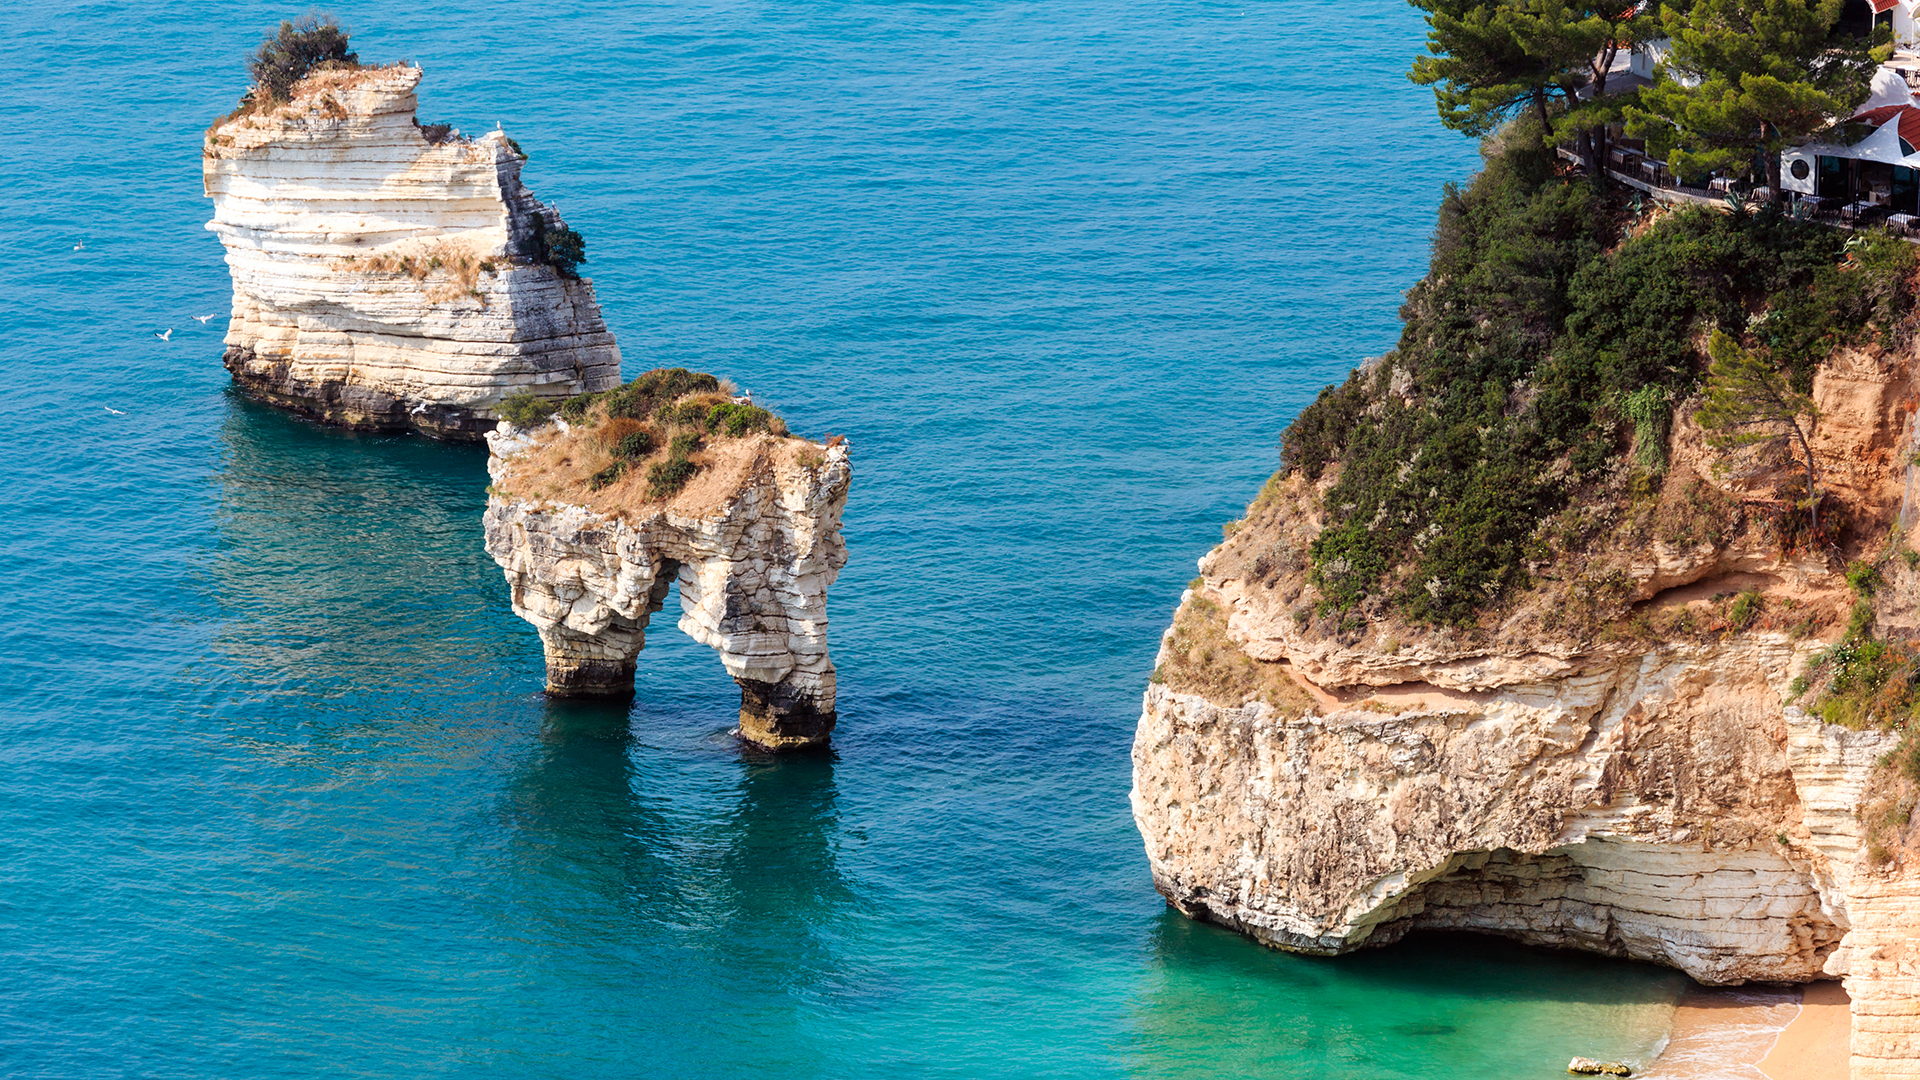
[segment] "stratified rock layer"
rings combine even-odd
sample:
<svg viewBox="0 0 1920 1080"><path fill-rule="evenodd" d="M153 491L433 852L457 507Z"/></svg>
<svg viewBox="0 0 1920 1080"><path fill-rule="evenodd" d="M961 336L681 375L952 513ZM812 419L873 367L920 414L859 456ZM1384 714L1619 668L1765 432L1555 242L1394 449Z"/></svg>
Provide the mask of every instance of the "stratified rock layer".
<svg viewBox="0 0 1920 1080"><path fill-rule="evenodd" d="M741 737L768 749L789 750L826 742L835 724L835 672L828 653L827 589L847 560L839 526L852 475L845 444L817 451L797 440L760 435L726 442L711 452L710 483L639 511L604 512L536 497L494 493L485 514L486 547L507 574L514 611L537 627L546 651L548 692L559 694L630 694L649 619L678 581L682 631L714 648L741 689ZM511 488L513 459L536 444L536 437L506 427L488 439L497 491Z"/></svg>
<svg viewBox="0 0 1920 1080"><path fill-rule="evenodd" d="M538 202L519 180L524 159L499 130L474 141L416 124L417 68L396 66L317 74L299 85L290 104L236 115L209 130L203 150L205 188L216 209L208 226L226 246L234 293L224 361L238 385L263 400L335 423L377 429L416 428L443 436L477 438L494 426L495 406L516 389L555 399L619 382L620 353L599 312L590 281L566 277L541 259L540 233L564 227L557 211Z"/></svg>

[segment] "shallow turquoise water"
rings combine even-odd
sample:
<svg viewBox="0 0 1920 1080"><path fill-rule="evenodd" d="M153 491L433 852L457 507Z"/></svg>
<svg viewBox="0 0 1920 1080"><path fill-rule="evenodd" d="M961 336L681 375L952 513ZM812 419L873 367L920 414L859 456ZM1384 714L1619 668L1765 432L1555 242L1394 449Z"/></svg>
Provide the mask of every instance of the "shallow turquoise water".
<svg viewBox="0 0 1920 1080"><path fill-rule="evenodd" d="M996 1076L1555 1077L1570 1054L1645 1055L1677 980L1653 969L1464 940L1436 940L1332 961L1286 957L1166 913L1152 890L1126 806L1129 739L1157 637L1194 562L1274 466L1278 431L1318 387L1393 341L1398 293L1419 276L1439 185L1472 169L1472 146L1438 129L1426 94L1399 78L1420 30L1401 4L980 3L363 5L341 11L364 57L424 63L423 115L480 132L500 120L533 154L527 180L589 238L590 270L632 370L679 363L732 376L806 432L850 435L858 473L845 527L853 558L831 598L843 720L831 758L758 760L727 738L737 697L713 656L669 630L653 636L631 711L544 701L539 648L478 543L484 460L475 448L322 431L234 398L217 358L228 284L198 184L198 136L241 90L240 56L282 12L232 5L24 4L0 11L0 299L8 554L0 618L0 1067L5 1076Z"/></svg>

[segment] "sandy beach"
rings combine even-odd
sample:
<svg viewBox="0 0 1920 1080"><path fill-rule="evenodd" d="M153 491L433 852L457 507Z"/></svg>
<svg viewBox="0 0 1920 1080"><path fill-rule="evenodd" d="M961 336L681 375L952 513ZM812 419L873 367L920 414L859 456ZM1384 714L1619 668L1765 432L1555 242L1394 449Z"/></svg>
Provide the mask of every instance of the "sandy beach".
<svg viewBox="0 0 1920 1080"><path fill-rule="evenodd" d="M1847 1080L1850 1025L1849 998L1839 982L1819 982L1804 987L1801 1010L1781 1034L1769 1053L1759 1063L1760 1071L1770 1080Z"/></svg>
<svg viewBox="0 0 1920 1080"><path fill-rule="evenodd" d="M1660 1056L1642 1075L1650 1080L1848 1080L1847 1044L1850 1028L1847 996L1837 982L1821 982L1802 988L1691 988L1676 1005L1669 1042Z"/></svg>

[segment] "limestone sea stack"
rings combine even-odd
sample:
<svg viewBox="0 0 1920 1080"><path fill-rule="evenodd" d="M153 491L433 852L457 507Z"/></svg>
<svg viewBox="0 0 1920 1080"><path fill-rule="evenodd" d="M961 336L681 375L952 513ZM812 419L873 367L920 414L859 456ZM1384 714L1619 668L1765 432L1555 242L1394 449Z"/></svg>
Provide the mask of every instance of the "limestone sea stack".
<svg viewBox="0 0 1920 1080"><path fill-rule="evenodd" d="M619 389L572 399L551 419L506 423L488 437L492 483L484 519L487 550L505 571L514 611L537 627L545 649L548 692L559 695L630 695L650 618L678 583L681 630L715 649L741 690L740 735L767 750L790 750L826 743L835 725L835 671L828 654L827 593L847 557L839 526L851 477L847 444L820 445L794 437L767 411L726 393L714 377L675 369L650 372Z"/></svg>
<svg viewBox="0 0 1920 1080"><path fill-rule="evenodd" d="M445 437L477 439L494 427L501 400L518 391L556 400L618 384L621 355L599 312L591 282L574 276L580 249L555 208L540 202L521 184L522 152L501 130L471 140L443 125L421 125L415 117L419 68L394 66L325 69L300 80L285 103L247 104L209 129L203 147L204 189L216 208L208 226L224 243L234 291L224 361L238 386L262 400L337 424L370 429L415 429Z"/></svg>
<svg viewBox="0 0 1920 1080"><path fill-rule="evenodd" d="M1891 695L1909 676L1895 645L1920 625L1920 572L1893 526L1911 482L1912 355L1842 351L1812 381L1820 421L1812 446L1833 513L1850 518L1858 555L1794 542L1781 503L1758 496L1794 470L1721 470L1689 403L1676 411L1663 487L1634 501L1568 509L1564 525L1594 537L1578 566L1543 559L1534 583L1476 627L1422 625L1379 609L1360 620L1319 603L1310 550L1335 509L1326 498L1335 476L1278 475L1201 566L1163 639L1134 743L1132 805L1158 890L1179 910L1288 950L1325 955L1393 942L1414 929L1470 930L1672 965L1706 984L1844 979L1853 1004L1852 1077L1920 1076L1920 856L1914 852L1915 784L1895 765L1903 734L1849 705ZM1363 385L1391 387L1405 380L1388 371L1363 373Z"/></svg>

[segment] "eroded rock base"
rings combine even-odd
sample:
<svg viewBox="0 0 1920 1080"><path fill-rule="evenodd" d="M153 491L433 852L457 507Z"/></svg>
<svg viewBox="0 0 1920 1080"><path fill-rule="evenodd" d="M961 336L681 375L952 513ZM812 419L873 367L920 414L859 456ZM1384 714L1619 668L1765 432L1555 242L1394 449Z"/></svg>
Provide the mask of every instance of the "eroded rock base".
<svg viewBox="0 0 1920 1080"><path fill-rule="evenodd" d="M787 684L771 684L749 679L736 679L741 688L740 732L743 739L771 750L786 751L827 744L838 716L833 709L820 710L813 699Z"/></svg>
<svg viewBox="0 0 1920 1080"><path fill-rule="evenodd" d="M599 697L624 698L633 696L637 663L631 660L625 663L600 661L571 662L564 660L557 662L550 658L547 668L546 691L550 695L566 697Z"/></svg>
<svg viewBox="0 0 1920 1080"><path fill-rule="evenodd" d="M223 356L223 363L241 392L261 402L323 423L364 431L417 431L438 438L476 442L498 425L495 420L457 405L411 403L371 385L322 381L305 381L292 377L292 364L287 358L263 359L244 346L231 346Z"/></svg>

